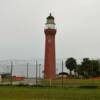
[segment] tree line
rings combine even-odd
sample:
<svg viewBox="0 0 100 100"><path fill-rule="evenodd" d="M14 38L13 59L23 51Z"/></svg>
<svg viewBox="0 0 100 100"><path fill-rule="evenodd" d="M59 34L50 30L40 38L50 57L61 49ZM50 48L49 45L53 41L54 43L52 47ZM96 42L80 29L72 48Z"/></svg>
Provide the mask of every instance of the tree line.
<svg viewBox="0 0 100 100"><path fill-rule="evenodd" d="M79 78L80 77L88 78L92 77L96 77L100 76L100 65L99 60L93 60L92 58L92 60L88 58L83 58L82 62L79 64L77 62L75 58L71 57L67 59L66 58L65 65L68 70L69 68L70 74L70 76L72 76L72 72L74 72L74 76Z"/></svg>

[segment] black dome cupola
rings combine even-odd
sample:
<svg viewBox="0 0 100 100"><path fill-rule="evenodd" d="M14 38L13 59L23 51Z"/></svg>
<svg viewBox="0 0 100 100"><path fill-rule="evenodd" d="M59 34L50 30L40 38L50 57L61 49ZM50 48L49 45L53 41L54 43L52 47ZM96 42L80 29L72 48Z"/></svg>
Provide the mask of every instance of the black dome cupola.
<svg viewBox="0 0 100 100"><path fill-rule="evenodd" d="M54 19L56 18L53 17L51 13L50 14L46 19L47 19L46 24L46 29L55 29L55 24Z"/></svg>

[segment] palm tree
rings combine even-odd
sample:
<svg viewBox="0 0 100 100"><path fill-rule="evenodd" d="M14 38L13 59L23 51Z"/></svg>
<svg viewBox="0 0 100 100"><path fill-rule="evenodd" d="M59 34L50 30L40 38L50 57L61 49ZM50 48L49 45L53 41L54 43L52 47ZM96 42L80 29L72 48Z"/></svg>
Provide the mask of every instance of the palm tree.
<svg viewBox="0 0 100 100"><path fill-rule="evenodd" d="M69 58L65 61L65 65L70 71L70 77L72 74L72 72L76 67L77 66L76 59L75 59L71 57Z"/></svg>

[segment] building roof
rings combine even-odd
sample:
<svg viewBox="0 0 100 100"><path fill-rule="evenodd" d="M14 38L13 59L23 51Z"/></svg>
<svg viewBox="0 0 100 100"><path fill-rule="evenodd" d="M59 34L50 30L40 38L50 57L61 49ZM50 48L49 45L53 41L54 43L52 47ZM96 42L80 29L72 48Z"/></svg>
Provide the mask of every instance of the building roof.
<svg viewBox="0 0 100 100"><path fill-rule="evenodd" d="M54 18L51 13L50 14L47 18L48 19L54 19Z"/></svg>
<svg viewBox="0 0 100 100"><path fill-rule="evenodd" d="M59 75L68 75L68 73L66 72L63 72L59 73Z"/></svg>

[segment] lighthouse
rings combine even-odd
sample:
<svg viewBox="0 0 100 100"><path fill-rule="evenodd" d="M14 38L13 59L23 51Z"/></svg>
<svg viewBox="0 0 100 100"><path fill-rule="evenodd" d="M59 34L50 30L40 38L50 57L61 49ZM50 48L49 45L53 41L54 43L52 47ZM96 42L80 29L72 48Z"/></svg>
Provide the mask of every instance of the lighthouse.
<svg viewBox="0 0 100 100"><path fill-rule="evenodd" d="M45 50L44 65L44 78L47 79L55 79L56 77L56 61L55 46L55 38L56 32L54 18L51 14L50 12L50 15L46 18L46 22L44 31L45 35Z"/></svg>

